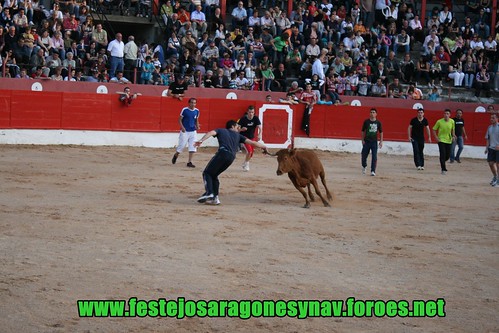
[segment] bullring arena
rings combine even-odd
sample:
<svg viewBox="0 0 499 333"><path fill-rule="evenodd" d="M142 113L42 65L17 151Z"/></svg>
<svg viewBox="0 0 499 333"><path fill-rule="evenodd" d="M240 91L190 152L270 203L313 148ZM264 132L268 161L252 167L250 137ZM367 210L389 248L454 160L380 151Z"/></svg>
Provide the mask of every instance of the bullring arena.
<svg viewBox="0 0 499 333"><path fill-rule="evenodd" d="M463 163L449 165L448 175L441 175L437 156L428 156L425 171L416 171L411 156L388 154L389 148L380 151L376 177L362 176L359 153L316 151L324 165L328 184L335 196L331 209L315 200L310 209L302 209L303 199L286 176L276 176L277 163L275 158L258 154L252 159L250 172L242 172L243 154L221 177L220 207L195 203L203 189L200 173L215 151L214 147L202 148L195 156L196 169L185 168L186 154L181 155L176 165L170 164L174 149L145 147L5 144L0 146L0 177L3 190L0 195L1 260L0 305L2 332L416 332L495 332L499 331L498 244L497 188L489 186L490 172L484 158L463 158ZM175 299L183 297L188 300L344 300L353 297L358 300L445 300L445 317L321 318L192 318L85 318L78 315L77 300L127 300L132 297L142 300Z"/></svg>

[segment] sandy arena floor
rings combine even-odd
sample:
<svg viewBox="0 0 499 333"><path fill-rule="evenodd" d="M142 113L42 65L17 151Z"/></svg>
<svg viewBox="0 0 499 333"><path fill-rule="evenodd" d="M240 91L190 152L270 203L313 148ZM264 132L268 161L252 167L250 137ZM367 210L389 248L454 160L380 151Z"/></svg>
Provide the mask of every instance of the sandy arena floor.
<svg viewBox="0 0 499 333"><path fill-rule="evenodd" d="M213 153L214 149L202 149L195 157L196 170L185 167L187 154L181 154L177 165L171 165L173 150L117 147L0 146L0 298L0 332L387 332L499 332L499 310L499 189L489 186L490 172L485 161L464 159L463 163L450 165L447 176L440 175L437 158L428 158L426 171L418 172L413 166L412 157L379 155L378 177L361 176L359 154L318 153L325 166L329 187L336 193L333 208L327 208L317 201L308 209L303 209L304 200L286 176L276 177L276 159L258 154L251 163L251 172L241 171L242 154L221 178L221 205L216 207L195 203L202 191L201 172ZM253 318L246 320L231 318L79 318L76 303L80 299L128 299L133 296L145 300L163 298L260 300L339 299L347 298L384 300L445 299L446 318Z"/></svg>

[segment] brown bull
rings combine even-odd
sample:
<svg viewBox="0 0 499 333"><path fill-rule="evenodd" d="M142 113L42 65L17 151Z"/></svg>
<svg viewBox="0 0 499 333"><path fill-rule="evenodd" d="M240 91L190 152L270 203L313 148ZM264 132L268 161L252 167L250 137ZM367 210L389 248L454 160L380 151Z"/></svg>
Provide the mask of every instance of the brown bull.
<svg viewBox="0 0 499 333"><path fill-rule="evenodd" d="M325 180L325 172L322 163L313 151L290 149L292 150L283 149L274 154L277 156L278 164L277 175L282 175L283 173L287 173L291 181L304 197L306 201L304 208L310 208L310 201L316 201L311 191L310 185L313 185L316 193L321 199L324 205L328 207L330 206L329 200L333 200L332 196L327 187ZM327 200L323 196L319 189L317 179L320 176L322 183L326 190ZM303 188L306 186L308 189L308 198L306 192Z"/></svg>

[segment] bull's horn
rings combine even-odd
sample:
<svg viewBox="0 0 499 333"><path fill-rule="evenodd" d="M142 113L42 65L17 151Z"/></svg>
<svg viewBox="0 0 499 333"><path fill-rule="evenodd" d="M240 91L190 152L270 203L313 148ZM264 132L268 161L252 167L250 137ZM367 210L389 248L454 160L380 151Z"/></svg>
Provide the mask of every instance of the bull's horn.
<svg viewBox="0 0 499 333"><path fill-rule="evenodd" d="M276 153L270 153L270 150L269 152L266 148L263 152L263 153L268 155L271 156L277 156Z"/></svg>

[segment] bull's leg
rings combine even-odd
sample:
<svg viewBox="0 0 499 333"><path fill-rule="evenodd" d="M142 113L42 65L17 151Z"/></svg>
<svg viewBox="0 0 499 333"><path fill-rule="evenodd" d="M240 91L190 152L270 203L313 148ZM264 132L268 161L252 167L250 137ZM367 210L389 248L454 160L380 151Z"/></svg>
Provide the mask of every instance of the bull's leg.
<svg viewBox="0 0 499 333"><path fill-rule="evenodd" d="M311 202L314 202L315 200L315 198L311 190L311 188L310 183L307 184L308 194Z"/></svg>
<svg viewBox="0 0 499 333"><path fill-rule="evenodd" d="M326 194L328 199L332 201L333 199L332 195L329 190L326 184L325 177L325 173L323 172L322 171L320 175L321 181L323 185L326 190Z"/></svg>
<svg viewBox="0 0 499 333"><path fill-rule="evenodd" d="M330 207L330 205L328 201L323 197L318 186L317 180L316 179L312 179L312 184L314 187L316 193L321 199L325 207Z"/></svg>
<svg viewBox="0 0 499 333"><path fill-rule="evenodd" d="M305 199L306 202L303 208L310 208L310 202L307 196L307 194L305 190L300 186L299 185L294 177L290 176L288 172L288 175L293 184L298 191L302 194Z"/></svg>

